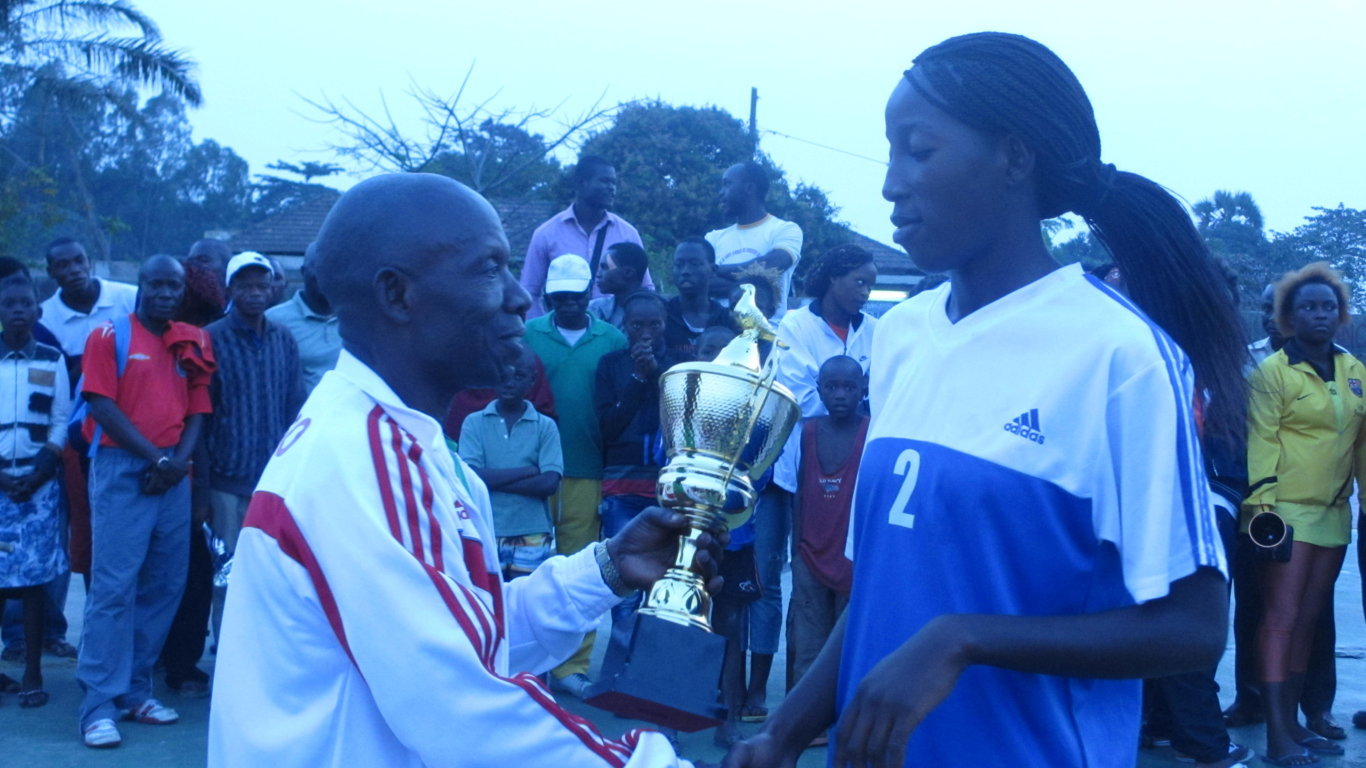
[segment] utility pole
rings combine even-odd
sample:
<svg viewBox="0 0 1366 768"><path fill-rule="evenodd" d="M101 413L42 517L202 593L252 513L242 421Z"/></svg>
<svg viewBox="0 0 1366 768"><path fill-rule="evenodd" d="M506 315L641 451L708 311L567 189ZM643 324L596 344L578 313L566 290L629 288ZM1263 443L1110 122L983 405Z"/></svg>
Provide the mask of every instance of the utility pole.
<svg viewBox="0 0 1366 768"><path fill-rule="evenodd" d="M751 93L749 123L749 133L751 141L753 154L757 156L758 152L759 142L757 128L757 104L758 98L757 87L751 87Z"/></svg>

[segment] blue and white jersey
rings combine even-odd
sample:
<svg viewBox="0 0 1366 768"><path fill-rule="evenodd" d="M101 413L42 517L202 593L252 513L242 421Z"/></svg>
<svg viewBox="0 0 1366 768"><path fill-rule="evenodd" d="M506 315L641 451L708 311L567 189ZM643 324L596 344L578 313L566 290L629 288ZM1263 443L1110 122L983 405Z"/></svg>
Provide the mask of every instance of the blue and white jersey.
<svg viewBox="0 0 1366 768"><path fill-rule="evenodd" d="M940 614L1069 615L1109 610L1164 597L1172 583L1206 566L1226 571L1192 413L1192 375L1188 360L1168 337L1128 302L1074 265L1059 269L952 324L946 315L949 284L899 305L885 315L875 333L870 394L873 414L857 485L850 548L855 571L837 700L841 712L861 679L886 655ZM906 765L1133 766L1140 718L1140 682L1054 677L979 666L966 669L950 697L926 719L910 739Z"/></svg>

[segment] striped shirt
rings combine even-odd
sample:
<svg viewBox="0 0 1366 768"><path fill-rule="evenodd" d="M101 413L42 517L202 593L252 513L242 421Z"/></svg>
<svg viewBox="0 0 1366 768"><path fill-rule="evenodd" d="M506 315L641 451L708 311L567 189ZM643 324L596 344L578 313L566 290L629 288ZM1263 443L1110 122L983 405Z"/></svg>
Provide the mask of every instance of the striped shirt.
<svg viewBox="0 0 1366 768"><path fill-rule="evenodd" d="M209 468L209 488L248 497L275 448L301 406L305 397L297 345L292 335L278 323L266 319L264 335L259 335L232 313L205 328L210 335L218 367L211 386L213 413L209 418L204 446Z"/></svg>

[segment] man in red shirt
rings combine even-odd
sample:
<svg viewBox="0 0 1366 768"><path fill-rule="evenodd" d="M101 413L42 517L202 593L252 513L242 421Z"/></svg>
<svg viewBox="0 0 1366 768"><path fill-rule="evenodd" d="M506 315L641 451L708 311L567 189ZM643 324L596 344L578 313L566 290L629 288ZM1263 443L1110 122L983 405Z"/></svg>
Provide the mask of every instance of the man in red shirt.
<svg viewBox="0 0 1366 768"><path fill-rule="evenodd" d="M94 447L89 477L92 539L92 575L76 677L85 692L79 719L86 746L111 748L122 742L114 721L119 716L146 724L171 724L179 715L152 698L151 674L184 589L190 519L189 462L200 434L203 415L211 411L208 389L214 366L208 333L194 326L171 321L184 297L184 269L171 257L155 256L142 265L138 310L126 320L120 318L92 333L85 346L83 395L90 412L82 429Z"/></svg>

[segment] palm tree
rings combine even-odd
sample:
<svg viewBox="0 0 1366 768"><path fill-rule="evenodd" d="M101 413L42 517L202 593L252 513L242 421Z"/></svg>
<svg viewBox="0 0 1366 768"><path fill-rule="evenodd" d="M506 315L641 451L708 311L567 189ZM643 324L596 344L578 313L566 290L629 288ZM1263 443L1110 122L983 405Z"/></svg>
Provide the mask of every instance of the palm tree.
<svg viewBox="0 0 1366 768"><path fill-rule="evenodd" d="M0 0L0 71L10 82L31 80L55 72L68 79L86 82L102 88L119 89L130 85L159 87L194 107L202 103L202 94L192 74L193 63L180 52L166 47L156 23L125 0Z"/></svg>
<svg viewBox="0 0 1366 768"><path fill-rule="evenodd" d="M1264 240L1263 229L1264 222L1260 209L1248 192L1217 190L1210 199L1200 201L1192 207L1197 217L1199 231L1207 238L1214 238L1245 245L1249 243Z"/></svg>

